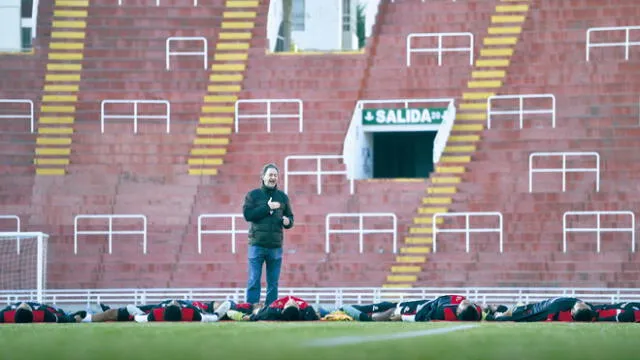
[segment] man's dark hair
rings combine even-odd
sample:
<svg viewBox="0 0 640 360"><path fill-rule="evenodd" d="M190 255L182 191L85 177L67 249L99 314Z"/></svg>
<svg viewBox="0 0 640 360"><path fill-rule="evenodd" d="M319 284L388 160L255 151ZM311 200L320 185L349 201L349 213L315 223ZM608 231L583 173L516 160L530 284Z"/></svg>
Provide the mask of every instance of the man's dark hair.
<svg viewBox="0 0 640 360"><path fill-rule="evenodd" d="M181 321L182 319L182 314L181 307L177 305L170 305L165 308L164 315L164 320L168 322L174 322Z"/></svg>
<svg viewBox="0 0 640 360"><path fill-rule="evenodd" d="M264 165L261 171L261 177L265 175L267 171L271 168L275 169L279 174L280 172L277 166L273 163L269 163Z"/></svg>
<svg viewBox="0 0 640 360"><path fill-rule="evenodd" d="M285 308L282 312L282 316L281 316L283 321L296 321L300 319L300 312L298 308L294 306L292 306Z"/></svg>
<svg viewBox="0 0 640 360"><path fill-rule="evenodd" d="M460 321L479 321L481 318L481 314L478 313L478 311L475 306L472 305L468 306L457 316Z"/></svg>
<svg viewBox="0 0 640 360"><path fill-rule="evenodd" d="M33 315L32 311L22 308L20 308L16 310L14 319L15 323L32 323L33 321Z"/></svg>
<svg viewBox="0 0 640 360"><path fill-rule="evenodd" d="M574 321L579 322L591 322L593 319L593 314L591 310L592 309L583 308L578 310L577 310L573 313L573 317Z"/></svg>

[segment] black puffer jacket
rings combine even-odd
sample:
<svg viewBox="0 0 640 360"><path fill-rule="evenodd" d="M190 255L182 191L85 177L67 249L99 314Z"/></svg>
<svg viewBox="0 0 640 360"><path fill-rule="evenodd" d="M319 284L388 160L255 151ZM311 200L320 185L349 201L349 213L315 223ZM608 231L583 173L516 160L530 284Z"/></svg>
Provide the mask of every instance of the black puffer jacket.
<svg viewBox="0 0 640 360"><path fill-rule="evenodd" d="M294 218L288 196L277 188L271 189L263 185L259 188L253 190L248 193L245 198L243 208L243 215L246 221L250 222L249 235L249 244L260 246L267 248L277 248L282 247L283 237L283 228L289 229L294 226ZM281 208L272 211L267 204L270 198L275 202L281 202ZM290 222L288 226L283 225L283 216L289 217Z"/></svg>

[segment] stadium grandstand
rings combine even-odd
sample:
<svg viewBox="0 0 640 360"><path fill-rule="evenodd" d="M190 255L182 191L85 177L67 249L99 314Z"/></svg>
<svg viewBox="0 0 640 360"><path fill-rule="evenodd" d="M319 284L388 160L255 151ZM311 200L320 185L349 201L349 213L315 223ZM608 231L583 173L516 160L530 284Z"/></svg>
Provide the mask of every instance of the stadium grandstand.
<svg viewBox="0 0 640 360"><path fill-rule="evenodd" d="M244 302L247 282L247 224L241 211L246 192L260 185L260 168L270 162L280 166L280 188L288 193L295 213L295 226L285 234L279 295L300 297L316 307L427 299L456 293L482 305L532 303L555 297L574 297L598 304L640 302L640 256L637 251L635 214L640 204L640 8L636 0L5 0L0 8L0 232L0 305L31 301L76 310L92 309L102 303L117 306L153 304L169 299ZM440 334L436 327L418 335ZM239 323L238 330L258 333ZM335 328L336 337L349 332ZM387 333L402 329L391 324ZM632 329L618 338L639 333Z"/></svg>

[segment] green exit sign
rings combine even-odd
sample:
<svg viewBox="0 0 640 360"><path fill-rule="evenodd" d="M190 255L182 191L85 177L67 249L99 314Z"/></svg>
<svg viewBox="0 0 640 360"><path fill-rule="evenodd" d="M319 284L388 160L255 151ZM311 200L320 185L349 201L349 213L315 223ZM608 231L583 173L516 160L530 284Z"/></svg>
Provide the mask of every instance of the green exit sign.
<svg viewBox="0 0 640 360"><path fill-rule="evenodd" d="M410 108L382 109L362 109L362 124L366 126L399 125L441 125L447 108Z"/></svg>

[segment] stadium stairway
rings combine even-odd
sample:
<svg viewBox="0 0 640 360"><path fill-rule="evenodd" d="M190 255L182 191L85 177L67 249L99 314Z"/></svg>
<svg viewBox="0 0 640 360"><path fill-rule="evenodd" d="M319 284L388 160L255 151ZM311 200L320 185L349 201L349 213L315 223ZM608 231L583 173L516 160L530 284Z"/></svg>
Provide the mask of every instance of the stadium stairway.
<svg viewBox="0 0 640 360"><path fill-rule="evenodd" d="M48 60L46 67L45 81L39 117L34 161L37 175L64 175L69 161L80 79L81 77L87 13L90 0L68 0L54 2L53 19L51 25L51 39L49 43Z"/></svg>
<svg viewBox="0 0 640 360"><path fill-rule="evenodd" d="M569 286L592 287L638 287L638 256L630 251L631 235L623 232L601 234L601 252L597 252L595 232L567 235L567 253L563 252L563 214L567 211L635 211L638 205L637 186L632 179L637 164L638 100L637 58L624 61L624 50L592 49L590 63L585 60L585 35L588 27L633 25L638 13L631 1L622 1L600 7L588 2L560 6L556 2L540 1L531 9L499 94L554 94L557 108L556 129L552 128L550 116L525 115L524 128L519 128L517 117L493 117L491 129L484 129L471 161L462 168L461 180L445 209L451 212L482 211L500 211L504 216L504 253L498 253L498 237L494 234L471 234L471 253L466 253L462 235L438 235L438 253L427 256L428 263L411 279L418 286ZM600 156L600 191L596 193L596 183L594 174L567 173L566 192L562 192L561 177L557 174L534 174L532 190L529 194L529 155L535 152L597 152ZM629 216L602 216L600 226L604 228L630 227ZM568 168L595 168L595 162L587 157L567 160ZM569 220L568 225L584 228L596 228L596 217L584 218ZM535 167L560 168L561 159L534 162ZM475 119L466 118L464 123L485 128L486 116ZM526 109L549 109L549 102L532 101ZM464 220L446 222L442 228L465 228ZM472 227L495 227L496 222L478 220ZM497 110L514 110L512 103L498 106ZM620 41L622 33L606 39Z"/></svg>
<svg viewBox="0 0 640 360"><path fill-rule="evenodd" d="M218 167L222 164L234 120L234 104L238 97L244 76L252 34L252 30L255 26L257 14L258 0L245 1L227 0L225 9L216 44L216 50L211 67L210 83L207 89L208 93L204 98L204 103L201 109L201 114L189 160L189 175L217 175Z"/></svg>
<svg viewBox="0 0 640 360"><path fill-rule="evenodd" d="M35 173L34 158L36 143L36 132L31 132L29 120L24 118L1 118L0 123L0 201L2 215L18 215L21 220L22 230L38 231L29 227L29 215ZM44 66L46 62L50 35L52 7L51 3L40 4L38 23L38 37L33 40L33 48L30 52L20 53L0 54L0 99L20 99L34 101L34 130L37 130L37 120L39 116L39 107L44 78ZM28 114L28 105L18 105L0 104L0 113L4 115L17 114L24 115ZM2 227L2 231L15 231L15 225L7 223L7 227Z"/></svg>
<svg viewBox="0 0 640 360"><path fill-rule="evenodd" d="M458 111L456 121L440 162L426 184L416 192L412 208L414 212L402 219L407 230L394 263L390 265L391 272L383 282L385 287L410 287L422 270L431 248L432 213L447 212L461 179L464 163L469 161L479 139L478 133L482 126L468 121L481 119L486 110L482 105L483 101L500 86L506 73L504 69L512 52L521 25L513 21L522 21L528 8L528 2L473 1L452 3L400 3L388 4L380 35L379 50L372 62L372 66L361 99L403 98L409 99L428 98L455 98ZM473 66L469 66L469 53L447 53L443 56L442 65L438 66L437 57L429 54L413 53L411 57L411 67L406 65L406 51L403 40L411 33L433 33L438 32L471 32L474 36L475 60ZM448 47L469 46L469 40L450 38L443 43ZM424 47L432 44L423 39L413 39L413 46ZM488 31L489 35L484 39L478 35ZM460 94L462 88L467 89Z"/></svg>
<svg viewBox="0 0 640 360"><path fill-rule="evenodd" d="M52 286L73 287L79 282L88 287L161 287L167 285L167 276L175 262L182 235L186 230L199 178L188 175L187 159L196 131L197 122L195 118L207 88L210 70L203 67L203 57L172 56L167 71L165 60L165 45L168 37L204 37L209 44L208 61L215 56L214 44L225 6L222 0L194 7L192 3L166 1L155 7L144 1L126 1L120 6L112 1L92 0L88 8L82 75L75 115L72 151L66 175L61 177L37 177L32 204L45 204L33 212L33 222L49 230L57 242L51 252L52 266L50 270ZM148 220L148 254L142 254L141 236L114 236L113 254L108 254L105 236L86 237L80 241L78 255L73 255L73 218L79 214L143 214ZM166 108L161 104L138 103L138 132L134 133L133 119L116 116L134 114L133 104L105 104L105 123L101 124L101 104L102 100L167 100L171 106L170 133L167 133ZM202 44L197 42L172 42L171 51L202 51ZM141 225L124 223L119 230L137 230ZM82 280L74 278L74 274L87 274Z"/></svg>

